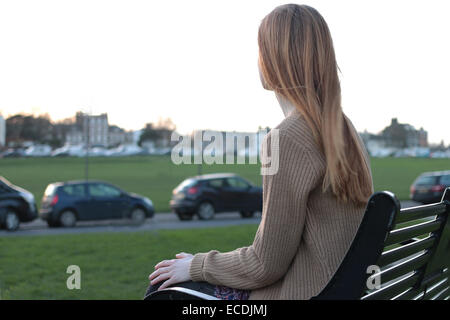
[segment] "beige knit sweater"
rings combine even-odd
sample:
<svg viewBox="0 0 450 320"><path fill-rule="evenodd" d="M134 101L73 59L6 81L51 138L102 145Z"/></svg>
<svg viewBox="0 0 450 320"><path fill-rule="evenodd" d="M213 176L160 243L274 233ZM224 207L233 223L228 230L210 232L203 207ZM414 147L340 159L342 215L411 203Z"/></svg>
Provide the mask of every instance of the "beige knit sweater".
<svg viewBox="0 0 450 320"><path fill-rule="evenodd" d="M190 276L193 281L206 281L212 284L242 289L251 289L250 299L308 299L318 294L333 276L350 245L361 221L365 208L356 206L351 203L340 203L330 190L322 193L321 187L326 165L324 157L317 147L310 130L301 114L296 109L278 125L279 133L279 168L277 174L263 176L263 205L262 220L257 231L252 245L224 253L214 250L207 253L199 253L195 254L190 267ZM270 148L271 133L266 136L268 148Z"/></svg>

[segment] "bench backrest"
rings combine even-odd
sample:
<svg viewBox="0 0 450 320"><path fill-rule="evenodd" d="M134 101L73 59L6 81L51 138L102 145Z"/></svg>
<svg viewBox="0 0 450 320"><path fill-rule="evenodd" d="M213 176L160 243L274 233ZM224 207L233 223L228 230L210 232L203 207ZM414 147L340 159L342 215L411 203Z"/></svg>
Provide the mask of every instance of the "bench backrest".
<svg viewBox="0 0 450 320"><path fill-rule="evenodd" d="M313 299L432 299L449 299L450 295L449 280L450 276L450 219L448 218L450 210L450 188L447 188L440 203L401 209L400 204L395 195L389 192L377 192L370 197L363 219L355 237L348 251L336 273L324 289Z"/></svg>

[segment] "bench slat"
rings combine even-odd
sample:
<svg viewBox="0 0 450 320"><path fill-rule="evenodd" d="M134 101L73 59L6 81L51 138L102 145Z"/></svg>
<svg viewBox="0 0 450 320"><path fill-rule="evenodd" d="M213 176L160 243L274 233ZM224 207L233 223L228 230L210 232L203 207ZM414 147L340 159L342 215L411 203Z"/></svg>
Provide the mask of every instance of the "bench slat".
<svg viewBox="0 0 450 320"><path fill-rule="evenodd" d="M170 287L153 292L144 298L144 300L220 300L220 299L202 292L182 287L178 287Z"/></svg>
<svg viewBox="0 0 450 320"><path fill-rule="evenodd" d="M433 204L401 209L400 212L396 217L395 222L396 224L401 223L407 222L415 220L429 217L437 215L446 212L446 207L445 203L439 203L437 204Z"/></svg>
<svg viewBox="0 0 450 320"><path fill-rule="evenodd" d="M404 275L408 274L408 273L419 269L423 266L429 261L430 255L426 252L425 252L393 266L381 271L378 275L380 275L382 283L386 283ZM370 276L374 277L378 274Z"/></svg>
<svg viewBox="0 0 450 320"><path fill-rule="evenodd" d="M377 263L378 266L382 267L394 262L402 259L421 251L429 248L433 245L435 241L435 237L430 236L424 239L418 240L409 244L399 247L383 252L380 258Z"/></svg>
<svg viewBox="0 0 450 320"><path fill-rule="evenodd" d="M423 298L423 299L427 300L431 299L449 286L448 278L445 278L428 288L427 289Z"/></svg>
<svg viewBox="0 0 450 320"><path fill-rule="evenodd" d="M365 296L362 297L361 300L381 300L390 299L400 294L405 291L409 288L413 286L418 281L419 277L419 273L414 273L414 274L386 286Z"/></svg>
<svg viewBox="0 0 450 320"><path fill-rule="evenodd" d="M410 288L410 289L394 298L396 299L394 300L416 300L420 299L424 292L422 291L424 290L419 290L414 288Z"/></svg>
<svg viewBox="0 0 450 320"><path fill-rule="evenodd" d="M424 287L427 286L429 287L443 279L450 276L450 272L449 268L447 268L443 270L436 270L436 272L433 272L432 275L422 280L422 284Z"/></svg>
<svg viewBox="0 0 450 320"><path fill-rule="evenodd" d="M446 288L430 299L433 300L441 300L448 299L450 294L450 289L447 285L447 288Z"/></svg>
<svg viewBox="0 0 450 320"><path fill-rule="evenodd" d="M402 242L421 235L435 231L439 229L443 221L437 219L432 221L421 223L411 226L399 229L394 230L390 232L385 242L385 247L394 244Z"/></svg>
<svg viewBox="0 0 450 320"><path fill-rule="evenodd" d="M439 283L445 278L449 277L449 271L448 269L443 272L438 274L437 274L430 278L421 282L421 284L420 288L412 288L406 292L396 298L396 299L401 300L415 300L414 298L416 297L422 300L426 286L431 287Z"/></svg>

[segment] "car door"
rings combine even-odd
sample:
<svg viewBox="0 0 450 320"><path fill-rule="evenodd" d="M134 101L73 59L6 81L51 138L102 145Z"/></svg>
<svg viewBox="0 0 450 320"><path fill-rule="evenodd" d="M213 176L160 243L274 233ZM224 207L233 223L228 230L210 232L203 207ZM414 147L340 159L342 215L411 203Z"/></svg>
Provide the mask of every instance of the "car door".
<svg viewBox="0 0 450 320"><path fill-rule="evenodd" d="M61 202L64 202L64 207L74 208L76 211L80 220L84 220L89 217L88 213L90 204L89 202L89 198L86 191L86 186L83 182L79 184L70 184L62 186L58 189L58 194L62 197Z"/></svg>
<svg viewBox="0 0 450 320"><path fill-rule="evenodd" d="M91 183L87 185L90 197L90 220L97 219L110 219L123 218L126 214L128 207L128 203L126 197L123 196L123 192L119 189L111 185L103 183Z"/></svg>
<svg viewBox="0 0 450 320"><path fill-rule="evenodd" d="M225 210L225 204L223 194L223 188L225 184L225 180L223 179L213 179L205 181L204 180L203 198L211 201L213 204L216 212L219 212Z"/></svg>
<svg viewBox="0 0 450 320"><path fill-rule="evenodd" d="M231 177L226 179L225 185L223 188L222 195L226 210L235 211L241 211L246 210L250 207L249 202L248 192L250 185L244 180L238 177Z"/></svg>

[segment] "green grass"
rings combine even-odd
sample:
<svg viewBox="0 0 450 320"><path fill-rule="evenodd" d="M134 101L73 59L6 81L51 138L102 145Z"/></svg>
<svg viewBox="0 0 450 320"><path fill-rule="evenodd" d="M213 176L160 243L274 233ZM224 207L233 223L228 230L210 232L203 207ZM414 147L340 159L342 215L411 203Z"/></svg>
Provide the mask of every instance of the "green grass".
<svg viewBox="0 0 450 320"><path fill-rule="evenodd" d="M450 159L413 158L371 158L371 164L375 191L381 191L385 190L392 191L401 200L405 200L409 199L409 188L417 176L424 172L433 171L450 170Z"/></svg>
<svg viewBox="0 0 450 320"><path fill-rule="evenodd" d="M155 264L164 259L173 258L176 253L183 251L192 253L205 252L214 249L224 252L251 244L258 225L244 225L240 226L189 230L171 230L148 232L122 233L111 233L14 237L0 238L0 299L142 299L148 284L148 276L152 271ZM65 283L70 275L66 273L68 265L78 265L81 270L81 290L68 290Z"/></svg>
<svg viewBox="0 0 450 320"><path fill-rule="evenodd" d="M108 181L130 192L134 192L149 197L154 202L156 211L161 212L169 211L169 202L172 190L183 180L198 173L198 165L173 165L169 156L145 156L141 157L107 158L90 158L90 178ZM30 158L28 159L0 159L0 173L12 182L32 192L35 196L39 204L46 186L51 182L84 179L84 158ZM396 158L372 158L371 162L375 191L389 190L395 193L400 200L406 200L409 196L409 186L421 172L450 169L450 159ZM244 165L202 165L202 173L223 172L233 172L241 175L259 186L262 180L259 174L259 164L246 164Z"/></svg>

